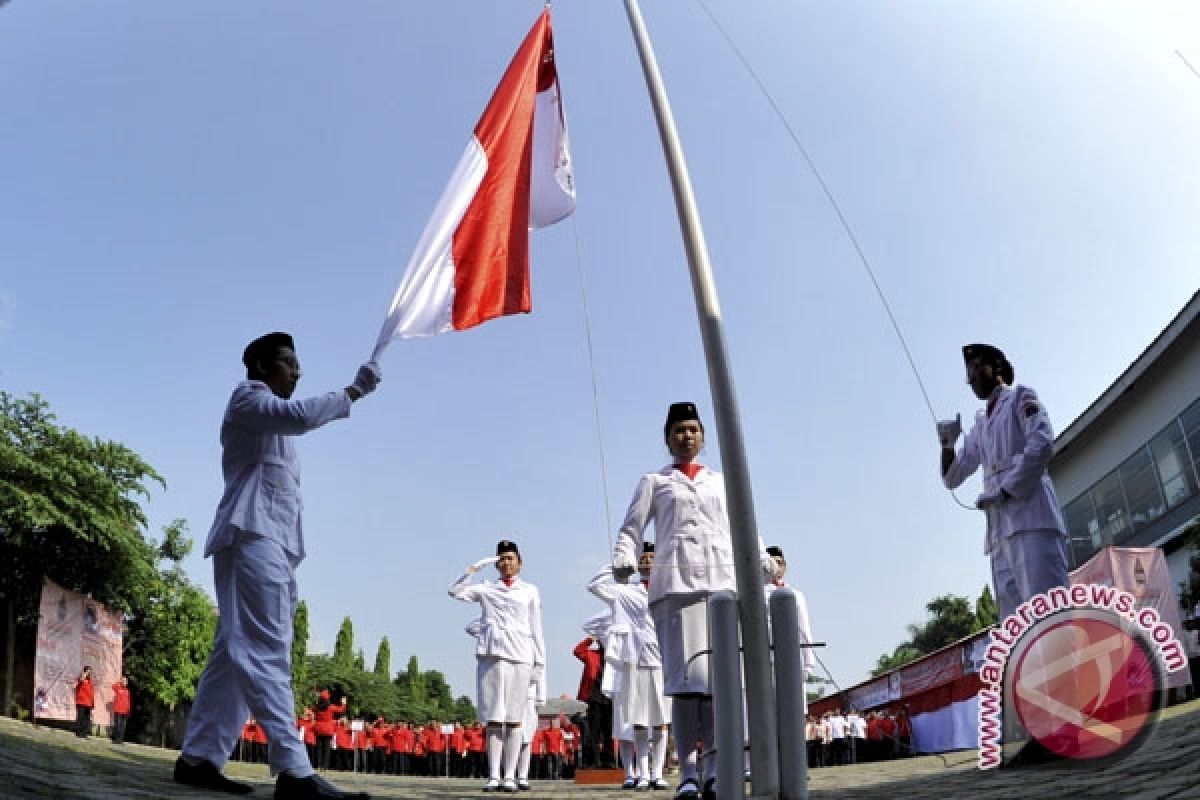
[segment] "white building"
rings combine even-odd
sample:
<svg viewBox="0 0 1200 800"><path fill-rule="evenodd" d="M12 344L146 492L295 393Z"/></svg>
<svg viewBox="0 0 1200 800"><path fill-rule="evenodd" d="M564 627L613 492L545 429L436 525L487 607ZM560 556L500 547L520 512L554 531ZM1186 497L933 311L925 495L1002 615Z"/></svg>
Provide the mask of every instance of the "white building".
<svg viewBox="0 0 1200 800"><path fill-rule="evenodd" d="M1057 437L1050 470L1063 510L1070 540L1072 569L1083 563L1103 546L1159 546L1165 551L1173 582L1177 585L1187 576L1189 551L1181 533L1195 520L1200 522L1200 292L1195 293L1185 307L1132 364L1090 406Z"/></svg>

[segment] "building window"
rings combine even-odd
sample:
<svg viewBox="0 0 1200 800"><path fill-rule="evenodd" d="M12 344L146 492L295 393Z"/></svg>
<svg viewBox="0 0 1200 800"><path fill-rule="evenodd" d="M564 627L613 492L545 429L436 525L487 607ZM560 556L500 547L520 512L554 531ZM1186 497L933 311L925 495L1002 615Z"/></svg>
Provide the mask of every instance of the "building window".
<svg viewBox="0 0 1200 800"><path fill-rule="evenodd" d="M1198 400L1179 417L1184 433L1184 439L1191 456L1192 465L1196 475L1200 478L1200 400Z"/></svg>
<svg viewBox="0 0 1200 800"><path fill-rule="evenodd" d="M1081 565L1101 547L1099 532L1099 524L1096 518L1089 493L1085 493L1064 507L1063 514L1069 540L1073 565Z"/></svg>
<svg viewBox="0 0 1200 800"><path fill-rule="evenodd" d="M1168 508L1173 508L1196 492L1197 484L1188 450L1185 444L1183 430L1178 420L1174 420L1149 443Z"/></svg>
<svg viewBox="0 0 1200 800"><path fill-rule="evenodd" d="M1126 510L1126 505L1118 471L1113 470L1092 489L1091 494L1099 527L1098 534L1101 547L1121 543L1132 531Z"/></svg>
<svg viewBox="0 0 1200 800"><path fill-rule="evenodd" d="M1128 504L1128 511L1135 530L1140 530L1163 514L1165 510L1165 502L1159 485L1154 462L1148 449L1143 447L1121 465L1119 471L1124 491Z"/></svg>

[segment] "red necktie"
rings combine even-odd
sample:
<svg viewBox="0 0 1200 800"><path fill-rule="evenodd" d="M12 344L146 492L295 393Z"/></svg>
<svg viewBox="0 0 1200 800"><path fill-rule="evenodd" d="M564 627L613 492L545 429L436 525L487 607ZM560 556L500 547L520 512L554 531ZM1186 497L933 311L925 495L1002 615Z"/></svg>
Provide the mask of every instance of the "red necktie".
<svg viewBox="0 0 1200 800"><path fill-rule="evenodd" d="M680 464L675 464L674 468L684 473L689 479L694 480L695 478L703 467L700 463L690 462L692 463Z"/></svg>
<svg viewBox="0 0 1200 800"><path fill-rule="evenodd" d="M514 577L506 577L501 579L506 587L511 587L515 579Z"/></svg>

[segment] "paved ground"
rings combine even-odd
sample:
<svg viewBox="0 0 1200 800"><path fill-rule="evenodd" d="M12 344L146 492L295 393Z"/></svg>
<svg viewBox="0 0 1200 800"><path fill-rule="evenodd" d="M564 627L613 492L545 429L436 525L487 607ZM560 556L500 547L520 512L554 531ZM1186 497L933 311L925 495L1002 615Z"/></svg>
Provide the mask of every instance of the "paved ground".
<svg viewBox="0 0 1200 800"><path fill-rule="evenodd" d="M810 796L816 800L871 800L917 798L924 800L1010 800L1016 798L1040 798L1160 800L1200 800L1200 701L1169 709L1150 740L1139 752L1105 767L1083 764L977 771L975 751L874 764L816 770L811 775ZM185 789L170 782L175 752L136 745L115 746L103 739L80 740L67 733L3 719L0 723L0 798L34 798L38 800L116 800L120 798L180 798L184 800L212 800L230 797ZM427 800L492 797L479 792L479 782L335 774L333 778L341 786L369 791L376 797ZM606 800L631 797L631 793L608 787L578 787L569 783L535 783L535 791L521 796L533 800ZM270 798L273 786L263 765L230 764L227 774L259 785L253 797ZM669 800L671 792L653 792L642 797Z"/></svg>

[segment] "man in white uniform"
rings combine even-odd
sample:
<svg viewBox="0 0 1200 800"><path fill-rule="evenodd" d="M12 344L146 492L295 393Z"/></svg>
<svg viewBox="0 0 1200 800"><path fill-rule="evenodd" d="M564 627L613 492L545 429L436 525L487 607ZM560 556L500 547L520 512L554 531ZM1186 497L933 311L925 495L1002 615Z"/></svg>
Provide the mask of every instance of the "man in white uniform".
<svg viewBox="0 0 1200 800"><path fill-rule="evenodd" d="M973 344L962 347L968 382L979 399L986 401L986 408L977 412L974 424L956 454L954 447L962 431L960 418L937 423L941 454L941 469L945 486L953 490L982 466L984 473L983 491L975 503L987 516L986 552L991 558L994 593L1001 622L1032 596L1069 583L1066 533L1057 497L1046 467L1053 453L1054 434L1046 411L1031 388L1013 384L1014 370L1002 351L987 344Z"/></svg>
<svg viewBox="0 0 1200 800"><path fill-rule="evenodd" d="M302 741L295 736L294 701L291 686L292 621L298 593L293 571L305 556L297 460L292 438L350 414L350 404L375 389L381 377L378 366L370 362L360 367L353 383L345 389L302 400L290 400L301 374L291 335L276 332L262 336L248 345L242 355L248 379L236 385L221 425L222 463L225 487L203 554L213 559L219 621L213 650L198 688L173 780L183 784L237 794L250 793L254 787L227 779L221 772L238 738L249 710L268 734L270 774L277 775L276 800L308 798L368 798L367 794L342 792L315 774Z"/></svg>
<svg viewBox="0 0 1200 800"><path fill-rule="evenodd" d="M655 545L645 541L638 565L638 579L623 583L615 580L611 565L605 565L588 584L589 591L608 604L612 615L606 643L606 674L612 678L614 733L620 744L622 760L626 769L625 789L665 789L669 787L662 774L665 763L671 703L664 693L662 663L656 631L649 609L647 588L653 565Z"/></svg>

